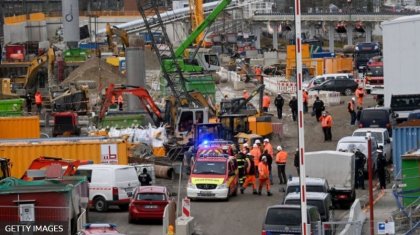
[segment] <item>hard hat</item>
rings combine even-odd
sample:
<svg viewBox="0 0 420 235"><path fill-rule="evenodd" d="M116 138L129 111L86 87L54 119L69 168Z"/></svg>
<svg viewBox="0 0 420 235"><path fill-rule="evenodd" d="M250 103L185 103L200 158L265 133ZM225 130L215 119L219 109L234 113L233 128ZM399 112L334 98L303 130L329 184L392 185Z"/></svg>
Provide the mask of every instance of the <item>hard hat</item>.
<svg viewBox="0 0 420 235"><path fill-rule="evenodd" d="M248 143L244 143L243 146L244 147L248 147Z"/></svg>
<svg viewBox="0 0 420 235"><path fill-rule="evenodd" d="M266 138L265 137L264 142L269 142L269 140L270 139Z"/></svg>
<svg viewBox="0 0 420 235"><path fill-rule="evenodd" d="M252 156L252 154L250 153L245 154L248 156Z"/></svg>
<svg viewBox="0 0 420 235"><path fill-rule="evenodd" d="M258 146L257 144L253 144L254 149L255 147L259 147Z"/></svg>
<svg viewBox="0 0 420 235"><path fill-rule="evenodd" d="M280 91L278 94L279 95L281 95Z"/></svg>
<svg viewBox="0 0 420 235"><path fill-rule="evenodd" d="M355 97L352 97L352 101L355 101Z"/></svg>
<svg viewBox="0 0 420 235"><path fill-rule="evenodd" d="M247 91L248 90L243 90L243 93L246 93Z"/></svg>
<svg viewBox="0 0 420 235"><path fill-rule="evenodd" d="M263 161L267 161L267 157L265 156L266 155L262 156L261 160Z"/></svg>
<svg viewBox="0 0 420 235"><path fill-rule="evenodd" d="M379 153L383 153L383 150L381 149L377 149L378 154Z"/></svg>
<svg viewBox="0 0 420 235"><path fill-rule="evenodd" d="M258 138L256 141L255 139L255 144L260 144L261 142Z"/></svg>
<svg viewBox="0 0 420 235"><path fill-rule="evenodd" d="M280 151L282 151L282 147L281 146L277 146L277 150Z"/></svg>
<svg viewBox="0 0 420 235"><path fill-rule="evenodd" d="M322 112L323 115L328 113L325 111Z"/></svg>

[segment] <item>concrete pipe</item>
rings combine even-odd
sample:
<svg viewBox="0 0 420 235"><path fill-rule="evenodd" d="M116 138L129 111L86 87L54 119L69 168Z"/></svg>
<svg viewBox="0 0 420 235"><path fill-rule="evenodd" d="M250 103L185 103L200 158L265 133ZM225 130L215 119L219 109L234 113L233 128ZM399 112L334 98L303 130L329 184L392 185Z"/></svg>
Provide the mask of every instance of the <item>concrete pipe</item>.
<svg viewBox="0 0 420 235"><path fill-rule="evenodd" d="M154 166L156 178L173 179L174 175L174 171L173 167L169 166L157 165Z"/></svg>

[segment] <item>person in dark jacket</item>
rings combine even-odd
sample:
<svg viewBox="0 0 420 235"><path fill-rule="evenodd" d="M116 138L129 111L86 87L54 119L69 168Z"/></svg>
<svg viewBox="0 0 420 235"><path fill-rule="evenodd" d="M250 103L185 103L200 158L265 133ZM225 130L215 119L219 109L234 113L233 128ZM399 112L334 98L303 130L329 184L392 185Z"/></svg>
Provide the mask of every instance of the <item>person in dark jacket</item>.
<svg viewBox="0 0 420 235"><path fill-rule="evenodd" d="M364 182L364 168L366 161L366 157L358 148L355 152L355 175L356 173L355 178L356 182L355 183L355 188L362 188L363 190L365 189Z"/></svg>
<svg viewBox="0 0 420 235"><path fill-rule="evenodd" d="M320 97L318 96L316 96L316 99L313 104L313 113L315 114L317 122L319 122L319 120L322 114L322 111L326 110L325 109L324 102L318 98Z"/></svg>
<svg viewBox="0 0 420 235"><path fill-rule="evenodd" d="M387 162L383 154L382 148L377 150L378 153L376 167L377 165L377 171L378 177L380 184L380 189L386 189L386 168Z"/></svg>
<svg viewBox="0 0 420 235"><path fill-rule="evenodd" d="M298 103L297 103L298 101L296 97L297 96L293 96L289 103L289 107L291 108L293 121L297 121L297 115Z"/></svg>
<svg viewBox="0 0 420 235"><path fill-rule="evenodd" d="M284 103L284 99L281 95L281 93L278 93L277 97L275 99L275 105L277 109L277 111L278 119L282 119L282 110Z"/></svg>
<svg viewBox="0 0 420 235"><path fill-rule="evenodd" d="M361 113L363 109L363 107L357 107L356 121L359 122L360 121Z"/></svg>
<svg viewBox="0 0 420 235"><path fill-rule="evenodd" d="M246 155L244 153L240 152L238 154L237 152L236 162L237 160L238 169L239 185L243 185L244 182L246 177L246 159Z"/></svg>
<svg viewBox="0 0 420 235"><path fill-rule="evenodd" d="M300 174L300 164L299 159L300 161L299 157L300 159L299 149L297 148L295 153L294 160L294 165L297 171L298 177Z"/></svg>
<svg viewBox="0 0 420 235"><path fill-rule="evenodd" d="M25 97L27 112L30 113L31 113L32 107L32 97L30 93L27 93L26 97Z"/></svg>
<svg viewBox="0 0 420 235"><path fill-rule="evenodd" d="M139 181L140 181L141 186L150 186L152 181L152 179L150 175L148 173L146 168L143 168L143 172L138 176Z"/></svg>

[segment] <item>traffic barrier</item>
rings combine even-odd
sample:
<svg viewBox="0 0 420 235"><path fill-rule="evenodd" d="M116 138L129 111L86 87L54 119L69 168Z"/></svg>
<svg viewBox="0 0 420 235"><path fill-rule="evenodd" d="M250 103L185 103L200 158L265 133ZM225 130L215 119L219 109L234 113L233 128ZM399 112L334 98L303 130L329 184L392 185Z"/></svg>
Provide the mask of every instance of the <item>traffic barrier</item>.
<svg viewBox="0 0 420 235"><path fill-rule="evenodd" d="M361 229L360 225L364 225L363 224L366 219L366 215L363 211L361 207L360 200L356 199L351 206L349 216L348 223L345 227L339 234L340 235L346 235L361 234Z"/></svg>
<svg viewBox="0 0 420 235"><path fill-rule="evenodd" d="M341 97L339 92L328 92L326 98L327 98L326 101L327 102L329 106L335 105L339 105L341 102Z"/></svg>
<svg viewBox="0 0 420 235"><path fill-rule="evenodd" d="M182 202L182 216L185 217L189 217L191 216L190 211L190 199L186 197L185 197Z"/></svg>
<svg viewBox="0 0 420 235"><path fill-rule="evenodd" d="M296 89L296 84L295 82L291 82L285 79L285 77L277 76L265 76L264 79L265 89L273 93L292 94L296 93L297 87Z"/></svg>

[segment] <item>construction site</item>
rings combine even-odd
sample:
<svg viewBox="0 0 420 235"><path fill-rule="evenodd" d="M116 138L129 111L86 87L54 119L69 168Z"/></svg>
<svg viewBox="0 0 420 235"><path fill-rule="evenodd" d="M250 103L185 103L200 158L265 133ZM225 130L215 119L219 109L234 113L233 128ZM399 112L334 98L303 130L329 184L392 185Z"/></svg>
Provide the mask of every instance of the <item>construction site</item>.
<svg viewBox="0 0 420 235"><path fill-rule="evenodd" d="M140 0L106 1L55 0L43 1L33 0L21 1L4 0L0 5L1 44L0 83L0 235L23 231L23 225L33 226L25 234L100 234L98 230L112 234L275 234L266 227L270 208L286 200L286 188L299 171L298 133L297 121L305 120L306 149L315 155L329 151L335 158L324 162L308 176L331 181L325 193L325 209L332 217L326 220L318 207L317 212L321 219L309 227L311 234L367 234L370 230L367 209L374 207L369 202L371 193L376 197L378 217L370 220L376 223L393 223L395 234L415 234L419 226L419 177L415 173L418 168L420 142L403 148L392 144L402 141L395 137L388 143L395 149L386 165L388 190L381 188L378 177L364 178L372 192L355 187L355 156L350 147L346 150L338 149L340 138L350 136L357 128L370 127L348 122L348 103L361 87L366 90L364 108L383 106L384 82L381 43L365 42L375 37L361 21L344 26L343 21L337 21L334 28L323 22L303 24L302 41L295 41L294 23L287 20L273 22L261 20L260 16L273 17L278 9L293 9L286 4L275 1L239 0L206 1L202 0L166 1ZM267 185L267 199L244 192L245 160L238 160L241 154L254 157L257 172L266 144L270 142L273 167L284 164L287 179L283 186L279 168L270 173L271 190ZM324 103L322 111L334 115L333 139L322 141L323 129L315 107L319 99ZM411 122L400 126L385 127L385 132L406 134L407 125L418 131L418 123ZM304 86L306 111L298 115L296 96L300 86ZM343 174L351 196L338 195L336 182ZM340 79L352 84L343 88L325 88L325 83ZM318 172L327 172L325 164L342 171L320 177ZM302 84L298 78L298 50L302 54ZM248 151L263 142L258 159ZM280 165L276 153L286 151L289 157ZM331 4L323 12L332 12L336 7L345 9L348 5ZM145 171L151 177L148 185L141 184ZM336 159L345 155L352 161L348 165ZM305 11L312 13L313 4L305 4ZM208 169L198 173L200 164L207 164ZM382 72L377 77L369 69ZM163 199L156 200L156 194L163 195Z"/></svg>

